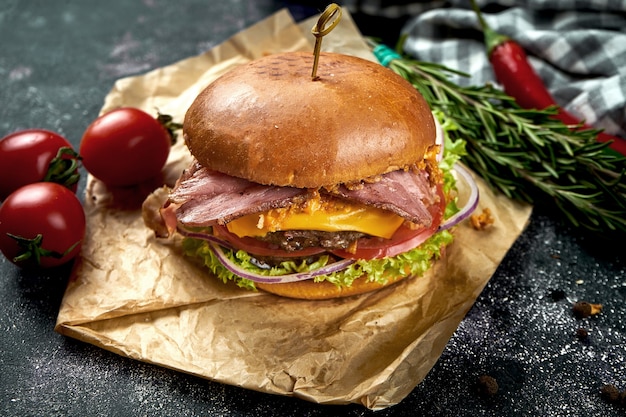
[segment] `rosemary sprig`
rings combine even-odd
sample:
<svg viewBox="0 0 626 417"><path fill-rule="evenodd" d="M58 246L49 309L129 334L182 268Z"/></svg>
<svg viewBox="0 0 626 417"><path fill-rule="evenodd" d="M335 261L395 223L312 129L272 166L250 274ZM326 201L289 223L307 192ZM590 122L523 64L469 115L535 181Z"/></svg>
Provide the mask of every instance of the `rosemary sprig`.
<svg viewBox="0 0 626 417"><path fill-rule="evenodd" d="M447 122L456 127L449 133L453 139L465 139L467 155L462 159L493 188L514 199L536 204L551 201L573 225L601 233L614 232L626 232L626 158L608 148L608 144L596 142L597 130L587 129L575 129L552 117L557 109L537 110L523 109L516 104L513 98L491 85L464 87L450 81L450 75L468 75L438 64L424 62L397 55L384 64L413 84L433 108L441 111Z"/></svg>

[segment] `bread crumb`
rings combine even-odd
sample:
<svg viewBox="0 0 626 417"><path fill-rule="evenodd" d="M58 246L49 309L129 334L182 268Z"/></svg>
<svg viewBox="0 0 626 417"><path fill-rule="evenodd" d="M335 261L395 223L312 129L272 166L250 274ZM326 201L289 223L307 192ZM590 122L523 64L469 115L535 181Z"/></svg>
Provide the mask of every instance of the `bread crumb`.
<svg viewBox="0 0 626 417"><path fill-rule="evenodd" d="M481 375L477 381L477 389L479 394L484 397L490 397L496 395L499 389L499 386L496 379L494 377L487 375Z"/></svg>
<svg viewBox="0 0 626 417"><path fill-rule="evenodd" d="M614 385L610 384L606 384L601 388L600 392L601 396L607 403L619 405L624 405L623 400L625 392L620 392Z"/></svg>
<svg viewBox="0 0 626 417"><path fill-rule="evenodd" d="M484 208L480 214L472 214L470 217L470 222L473 228L477 230L484 230L490 226L494 223L494 219L491 214L491 210L488 208Z"/></svg>
<svg viewBox="0 0 626 417"><path fill-rule="evenodd" d="M580 319L587 318L599 314L602 310L602 304L595 304L584 301L577 301L573 307L573 312L576 318Z"/></svg>
<svg viewBox="0 0 626 417"><path fill-rule="evenodd" d="M587 329L583 328L580 328L576 330L576 335L579 340L585 340L588 338L589 334Z"/></svg>

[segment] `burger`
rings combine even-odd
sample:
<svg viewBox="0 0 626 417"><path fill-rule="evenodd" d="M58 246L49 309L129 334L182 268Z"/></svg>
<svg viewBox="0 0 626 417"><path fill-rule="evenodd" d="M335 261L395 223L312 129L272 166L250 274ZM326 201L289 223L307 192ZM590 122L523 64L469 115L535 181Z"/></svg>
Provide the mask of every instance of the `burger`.
<svg viewBox="0 0 626 417"><path fill-rule="evenodd" d="M310 76L314 58L310 53L290 52L265 56L222 75L203 90L186 111L182 133L193 159L172 188L161 189L144 202L144 221L161 238L181 236L184 253L201 260L209 273L226 282L232 281L245 288L267 291L281 296L308 299L329 299L378 290L404 279L422 275L453 240L450 226L459 220L452 167L459 155L443 157L441 128L424 98L408 81L387 68L364 59L336 53L320 53L316 76ZM466 216L473 206L460 211Z"/></svg>

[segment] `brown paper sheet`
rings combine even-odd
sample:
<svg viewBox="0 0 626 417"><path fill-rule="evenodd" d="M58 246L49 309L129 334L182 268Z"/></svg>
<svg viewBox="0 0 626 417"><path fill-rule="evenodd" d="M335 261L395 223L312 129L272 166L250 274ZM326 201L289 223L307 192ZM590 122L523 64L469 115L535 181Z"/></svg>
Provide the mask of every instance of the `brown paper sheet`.
<svg viewBox="0 0 626 417"><path fill-rule="evenodd" d="M478 232L465 223L456 228L456 240L447 250L446 255L424 277L411 279L377 292L347 299L309 302L282 298L260 292L252 292L222 283L181 255L177 244L165 245L156 241L151 231L144 227L138 205L143 197L157 185L149 183L135 189L112 192L89 176L85 205L88 221L88 231L81 257L77 260L59 311L56 331L125 356L221 382L264 392L297 397L314 402L335 404L360 403L371 409L381 409L400 402L425 377L440 355L451 335L528 221L532 208L492 194L479 179L481 196L479 210L489 207L495 219L493 227ZM119 106L135 106L152 112L156 108L180 121L190 103L204 86L229 69L267 53L296 50L312 50L313 40L309 33L315 19L296 25L287 11L281 11L205 53L139 76L119 80L106 98L103 112ZM373 58L347 11L337 29L324 38L323 49ZM172 183L190 158L182 140L173 147L166 169L167 180Z"/></svg>

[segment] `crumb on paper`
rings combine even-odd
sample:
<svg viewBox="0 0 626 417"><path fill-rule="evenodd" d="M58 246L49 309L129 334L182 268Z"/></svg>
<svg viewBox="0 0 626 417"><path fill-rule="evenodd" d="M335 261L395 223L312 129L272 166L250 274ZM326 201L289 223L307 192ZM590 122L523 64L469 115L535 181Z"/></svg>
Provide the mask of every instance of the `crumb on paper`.
<svg viewBox="0 0 626 417"><path fill-rule="evenodd" d="M473 228L477 230L484 230L490 226L494 223L494 219L489 208L484 208L480 214L472 214L470 217L470 222Z"/></svg>

